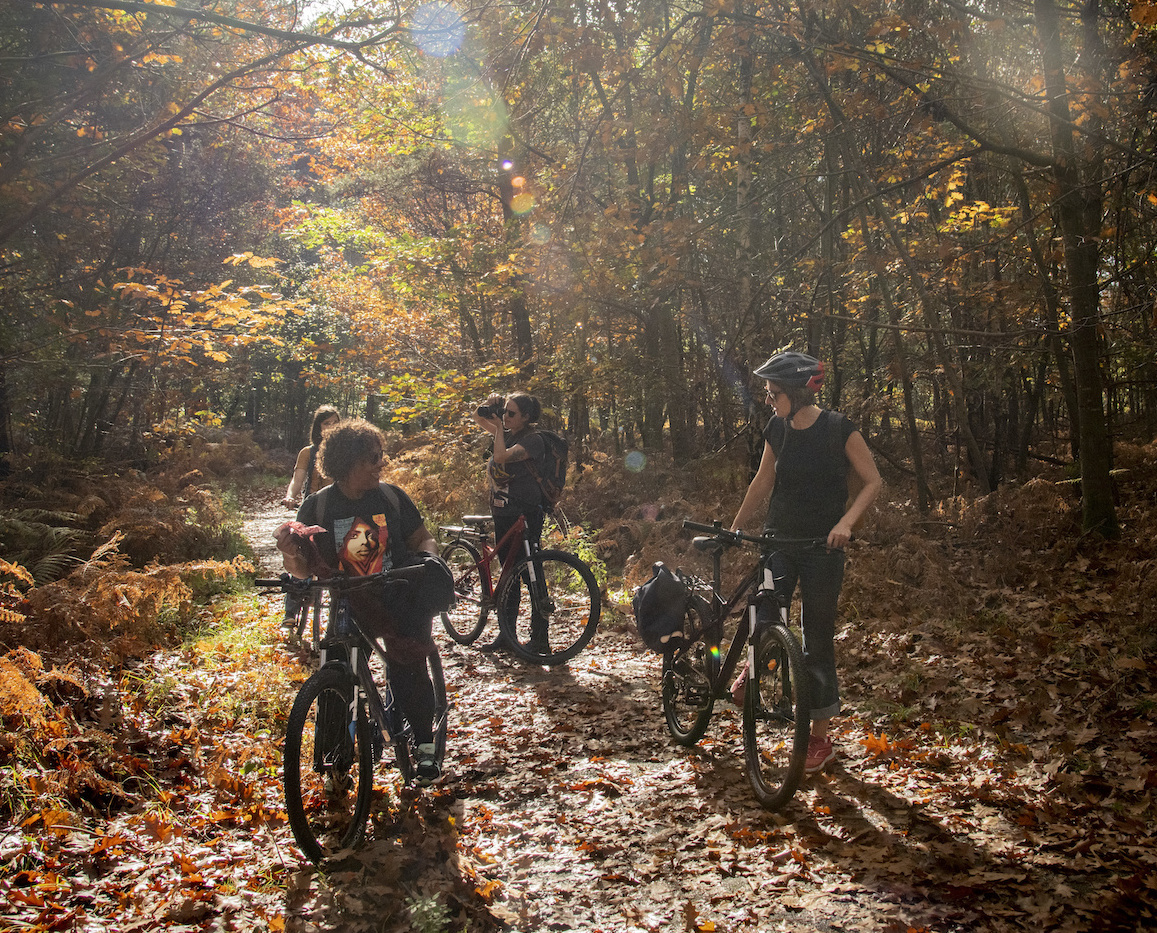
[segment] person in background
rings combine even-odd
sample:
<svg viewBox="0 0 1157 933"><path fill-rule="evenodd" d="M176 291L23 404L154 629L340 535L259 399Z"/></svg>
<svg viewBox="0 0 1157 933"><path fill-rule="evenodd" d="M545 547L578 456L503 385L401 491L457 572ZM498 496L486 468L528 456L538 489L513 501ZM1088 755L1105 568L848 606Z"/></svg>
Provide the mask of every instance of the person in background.
<svg viewBox="0 0 1157 933"><path fill-rule="evenodd" d="M341 417L337 409L329 405L322 405L313 414L310 433L310 444L302 448L298 453L291 480L282 501L286 508L296 508L302 499L328 485L329 480L320 468L319 453L324 435L341 421ZM296 628L298 615L302 609L304 597L294 593L287 593L285 600L283 627L290 629Z"/></svg>
<svg viewBox="0 0 1157 933"><path fill-rule="evenodd" d="M734 531L744 530L768 501L763 531L792 539L825 539L827 549L787 547L773 554L770 568L775 580L793 591L799 583L805 658L812 693L811 732L805 770L810 774L821 771L837 757L829 733L830 719L841 711L834 642L839 597L844 576L845 548L856 524L882 489L882 481L863 436L846 416L819 408L815 399L824 379L824 364L811 356L791 351L775 354L753 372L766 381L767 397L776 412L763 431L765 442L761 462L731 526ZM853 470L863 485L849 503L847 471ZM733 698L741 703L747 670L743 670L732 689Z"/></svg>
<svg viewBox="0 0 1157 933"><path fill-rule="evenodd" d="M282 503L288 508L296 508L305 497L327 485L329 481L320 467L318 455L324 435L341 421L341 417L337 409L329 405L322 405L314 413L309 437L310 443L299 451L292 476Z"/></svg>
<svg viewBox="0 0 1157 933"><path fill-rule="evenodd" d="M540 544L545 515L543 493L536 474L541 474L545 459L545 441L535 429L541 417L541 405L535 397L520 391L506 397L493 395L475 410L474 420L493 436L493 448L487 467L491 511L494 521L496 543L500 541L522 515L526 520L526 536L534 548ZM531 621L531 645L535 647L546 644L546 621L535 614ZM517 538L498 553L503 567L522 556L522 540ZM501 649L505 647L502 634L483 650ZM517 613L517 603L499 608L500 612Z"/></svg>
<svg viewBox="0 0 1157 933"><path fill-rule="evenodd" d="M438 557L436 543L412 499L400 487L384 485L378 480L384 457L384 438L378 427L359 419L344 420L323 437L320 454L322 469L335 480L322 497L317 492L304 499L295 519L302 526L319 526L325 530L313 540L294 533L291 522L280 526L274 534L287 572L298 578L344 572L357 577L403 567L435 565L448 590L452 590L451 574ZM432 629L433 612L425 609L421 584L414 584L418 591L403 599L388 599L386 591L370 587L350 595L351 611L363 633L384 643L389 684L402 712L413 728L416 750L416 773L420 784L430 784L441 776L433 738L435 699L426 659L433 646Z"/></svg>

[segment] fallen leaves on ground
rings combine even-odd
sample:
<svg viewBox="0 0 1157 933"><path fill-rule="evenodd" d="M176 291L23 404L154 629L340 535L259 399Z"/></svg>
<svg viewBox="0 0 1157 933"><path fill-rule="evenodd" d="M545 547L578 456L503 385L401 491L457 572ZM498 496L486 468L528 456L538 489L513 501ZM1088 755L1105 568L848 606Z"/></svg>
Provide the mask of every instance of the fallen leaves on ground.
<svg viewBox="0 0 1157 933"><path fill-rule="evenodd" d="M269 597L220 602L198 638L108 673L13 651L0 665L0 685L10 686L0 741L0 797L8 823L0 832L0 892L7 924L25 930L231 929L421 931L774 931L1134 930L1157 922L1157 778L1152 655L1081 619L1105 609L1094 585L1072 595L987 593L1005 609L962 626L958 619L881 613L850 617L839 638L848 714L837 720L839 760L830 772L810 779L781 814L762 811L747 786L737 711L721 700L705 740L689 751L669 743L658 698L659 657L645 652L621 614L613 611L593 644L565 669L542 670L442 640L453 715L446 780L428 791L405 791L382 765L365 847L319 870L302 860L284 820L279 756L287 709L309 663L281 638L279 600Z"/></svg>

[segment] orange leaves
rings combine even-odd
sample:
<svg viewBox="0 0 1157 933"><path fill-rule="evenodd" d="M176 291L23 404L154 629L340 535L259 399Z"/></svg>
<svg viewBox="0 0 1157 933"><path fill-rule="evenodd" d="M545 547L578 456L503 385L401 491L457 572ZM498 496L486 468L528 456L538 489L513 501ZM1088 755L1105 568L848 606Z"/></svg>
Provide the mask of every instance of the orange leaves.
<svg viewBox="0 0 1157 933"><path fill-rule="evenodd" d="M1132 6L1130 13L1132 21L1139 26L1151 28L1157 25L1157 5L1150 0L1135 0Z"/></svg>
<svg viewBox="0 0 1157 933"><path fill-rule="evenodd" d="M888 736L882 732L878 735L873 732L869 731L866 737L860 740L860 744L865 748L872 757L879 759L888 759L895 758L908 753L915 747L915 743L912 739L890 740Z"/></svg>

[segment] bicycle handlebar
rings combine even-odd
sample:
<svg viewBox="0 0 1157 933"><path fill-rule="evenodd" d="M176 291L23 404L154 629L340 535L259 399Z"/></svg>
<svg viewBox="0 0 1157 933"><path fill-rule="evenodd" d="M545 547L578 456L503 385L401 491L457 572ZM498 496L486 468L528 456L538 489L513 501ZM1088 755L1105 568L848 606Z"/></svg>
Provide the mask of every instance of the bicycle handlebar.
<svg viewBox="0 0 1157 933"><path fill-rule="evenodd" d="M763 548L784 547L798 547L826 545L826 538L819 537L797 538L788 538L770 534L754 536L724 528L718 520L709 525L684 519L683 527L688 530L701 532L716 538L725 544L734 545L749 543Z"/></svg>
<svg viewBox="0 0 1157 933"><path fill-rule="evenodd" d="M300 590L315 588L332 588L341 591L351 591L372 585L377 582L407 580L422 572L422 564L415 564L414 566L391 569L368 575L355 577L344 575L337 575L330 577L311 577L302 579L293 577L287 573L283 573L277 578L255 579L253 584L258 587Z"/></svg>

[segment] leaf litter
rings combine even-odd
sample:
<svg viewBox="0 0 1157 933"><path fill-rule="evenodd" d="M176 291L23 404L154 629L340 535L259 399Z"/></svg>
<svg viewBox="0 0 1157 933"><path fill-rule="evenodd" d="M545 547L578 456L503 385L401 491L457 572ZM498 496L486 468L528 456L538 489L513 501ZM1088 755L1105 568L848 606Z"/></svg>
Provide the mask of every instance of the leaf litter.
<svg viewBox="0 0 1157 933"><path fill-rule="evenodd" d="M1157 923L1157 726L1154 706L1155 563L1139 532L1111 544L1080 541L1070 508L1031 482L1017 491L941 514L943 532L913 533L909 515L879 516L869 540L851 552L840 640L846 711L836 722L840 760L828 773L809 779L784 812L763 812L747 787L737 710L721 701L706 738L690 751L669 743L658 698L659 658L642 650L618 597L594 643L566 668L543 670L441 640L453 705L446 779L427 791L406 790L381 766L367 844L319 870L301 859L285 821L279 755L288 706L310 667L301 652L283 641L276 598L217 601L199 639L103 668L84 659L17 649L0 660L0 806L0 893L7 927L26 930L464 930L698 931L843 930L911 931L1140 929ZM1126 527L1151 527L1153 497L1145 492L1123 506ZM270 505L265 524L284 516Z"/></svg>

